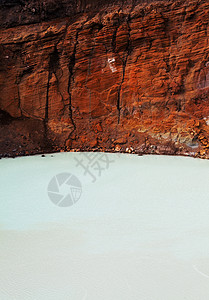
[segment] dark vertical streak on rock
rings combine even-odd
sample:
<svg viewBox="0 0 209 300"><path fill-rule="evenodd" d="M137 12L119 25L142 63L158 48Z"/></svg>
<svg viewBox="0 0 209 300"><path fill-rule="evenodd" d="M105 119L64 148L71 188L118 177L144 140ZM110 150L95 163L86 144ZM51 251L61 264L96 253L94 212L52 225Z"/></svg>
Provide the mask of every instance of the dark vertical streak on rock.
<svg viewBox="0 0 209 300"><path fill-rule="evenodd" d="M78 39L79 33L81 29L78 29L76 33L75 42L73 52L70 58L69 65L68 64L69 74L68 86L69 102L69 115L73 126L73 130L70 135L76 130L76 126L74 120L73 121L72 104L72 99L71 90L72 80L74 80L73 75L74 77L74 69L76 61L76 52L78 43Z"/></svg>
<svg viewBox="0 0 209 300"><path fill-rule="evenodd" d="M54 46L54 51L50 54L49 59L48 72L47 87L46 94L45 111L44 126L45 134L44 132L46 141L48 140L47 137L48 125L47 127L49 116L49 95L50 81L52 77L53 72L54 73L56 77L56 71L59 66L59 54L57 49L57 45Z"/></svg>
<svg viewBox="0 0 209 300"><path fill-rule="evenodd" d="M59 55L56 44L54 47L54 51L50 54L49 61L48 74L47 87L46 96L45 113L45 124L47 124L48 120L48 115L49 97L49 93L50 81L52 77L53 72L54 73L56 77L56 71L59 66Z"/></svg>
<svg viewBox="0 0 209 300"><path fill-rule="evenodd" d="M113 53L115 53L116 47L116 39L117 33L119 26L119 20L118 23L115 28L113 33L112 40L111 44Z"/></svg>
<svg viewBox="0 0 209 300"><path fill-rule="evenodd" d="M120 123L120 119L121 103L121 93L122 85L124 81L126 70L127 61L131 51L130 36L131 29L130 26L130 12L127 19L128 31L128 40L126 49L124 53L123 64L123 68L122 79L118 89L117 107L118 113L118 124Z"/></svg>
<svg viewBox="0 0 209 300"><path fill-rule="evenodd" d="M47 145L47 143L48 137L47 139L48 133L47 135L48 129L47 130L48 125L47 127L48 121L48 116L49 100L49 94L50 80L52 76L51 70L49 70L48 73L47 88L46 95L45 110L44 126L44 137Z"/></svg>
<svg viewBox="0 0 209 300"><path fill-rule="evenodd" d="M89 102L90 118L90 123L91 121L91 91L87 86L88 77L91 73L91 67L92 59L94 51L94 47L92 47L90 55L88 68L88 72L86 80L86 87L89 93Z"/></svg>
<svg viewBox="0 0 209 300"><path fill-rule="evenodd" d="M21 114L22 117L21 103L20 94L19 85L21 81L21 77L19 75L18 77L17 75L16 80L15 82L17 86L17 90L18 102L18 109L20 110Z"/></svg>
<svg viewBox="0 0 209 300"><path fill-rule="evenodd" d="M19 84L17 84L18 94L18 107L21 113L21 117L22 116L21 103L20 95Z"/></svg>
<svg viewBox="0 0 209 300"><path fill-rule="evenodd" d="M50 71L48 73L47 88L46 95L45 110L45 117L44 119L46 124L48 121L48 114L49 98L49 90L51 75L52 75Z"/></svg>
<svg viewBox="0 0 209 300"><path fill-rule="evenodd" d="M91 90L92 89L88 88L87 82L88 83L89 76L91 75L91 70L92 60L94 53L96 44L95 39L95 33L94 29L96 29L96 27L95 25L93 29L92 27L92 38L91 36L92 44L89 58L88 65L87 75L86 77L85 86L89 94L89 121L91 125ZM97 28L98 32L101 28L101 26Z"/></svg>
<svg viewBox="0 0 209 300"><path fill-rule="evenodd" d="M115 30L114 28L111 44L113 54L114 53L116 53L116 42L118 29L120 25L120 20L119 15L118 18L118 19L116 23L115 24ZM119 86L118 93L117 103L118 119L118 124L120 120L120 94L122 82ZM121 7L118 11L118 15L120 13ZM124 79L124 75L123 74L123 78L122 80Z"/></svg>

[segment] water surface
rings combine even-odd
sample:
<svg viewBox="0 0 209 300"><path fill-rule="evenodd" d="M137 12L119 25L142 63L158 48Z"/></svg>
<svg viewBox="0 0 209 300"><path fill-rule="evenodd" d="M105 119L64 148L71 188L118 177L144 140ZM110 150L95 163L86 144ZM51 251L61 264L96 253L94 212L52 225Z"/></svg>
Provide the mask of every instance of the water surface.
<svg viewBox="0 0 209 300"><path fill-rule="evenodd" d="M0 164L0 191L1 195L0 210L0 299L41 300L125 300L130 299L153 300L204 300L209 299L209 161L184 157L154 156L143 156L116 154L94 155L74 153L58 153L44 157L38 156L10 159L1 159ZM53 177L62 173L74 175L82 184L82 192L80 198L76 200L74 205L63 207L54 204L49 197L49 184ZM64 184L59 186L57 193L66 196L69 192L69 185Z"/></svg>

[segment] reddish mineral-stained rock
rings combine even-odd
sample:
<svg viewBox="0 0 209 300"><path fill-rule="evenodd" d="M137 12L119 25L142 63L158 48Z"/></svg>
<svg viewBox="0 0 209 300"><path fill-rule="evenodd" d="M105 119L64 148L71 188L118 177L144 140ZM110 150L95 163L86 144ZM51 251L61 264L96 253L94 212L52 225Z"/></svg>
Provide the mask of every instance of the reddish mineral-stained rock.
<svg viewBox="0 0 209 300"><path fill-rule="evenodd" d="M209 33L209 3L205 1L109 1L103 2L87 1L85 6L83 1L77 1L74 8L71 0L62 0L62 5L55 10L52 1L43 1L43 8L34 6L36 2L29 0L19 13L19 21L14 14L15 8L20 10L20 4L2 4L0 42L0 57L1 61L0 76L0 155L20 155L54 151L71 149L112 151L134 152L139 154L148 153L197 156L209 158L209 47L208 43ZM7 12L7 18L3 19L3 12Z"/></svg>

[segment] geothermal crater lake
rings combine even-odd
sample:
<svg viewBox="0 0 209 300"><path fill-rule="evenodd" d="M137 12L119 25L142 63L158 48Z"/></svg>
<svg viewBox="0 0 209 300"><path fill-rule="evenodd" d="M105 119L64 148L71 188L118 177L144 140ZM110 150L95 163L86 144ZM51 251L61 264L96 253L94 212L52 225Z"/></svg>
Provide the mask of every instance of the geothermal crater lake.
<svg viewBox="0 0 209 300"><path fill-rule="evenodd" d="M154 156L141 156L121 154L81 153L59 153L43 157L39 156L0 160L0 299L5 300L130 300L209 300L209 161L184 157Z"/></svg>

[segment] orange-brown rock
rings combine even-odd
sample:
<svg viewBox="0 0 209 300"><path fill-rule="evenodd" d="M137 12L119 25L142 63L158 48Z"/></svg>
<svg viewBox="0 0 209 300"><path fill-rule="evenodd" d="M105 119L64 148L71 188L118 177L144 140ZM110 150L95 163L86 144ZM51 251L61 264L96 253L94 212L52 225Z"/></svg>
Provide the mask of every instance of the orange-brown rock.
<svg viewBox="0 0 209 300"><path fill-rule="evenodd" d="M0 57L1 61L0 80L0 153L4 155L11 153L20 155L27 151L31 153L73 149L90 150L125 151L139 153L178 154L205 157L209 157L209 7L208 1L153 1L149 3L142 1L103 3L91 12L93 0L86 5L87 9L82 9L84 4L81 0L69 17L67 10L73 2L65 0L63 4L64 14L52 12L50 16L39 13L39 18L35 15L31 25L28 16L19 20L7 16L6 21L2 23L0 35ZM54 1L42 1L49 4Z"/></svg>

